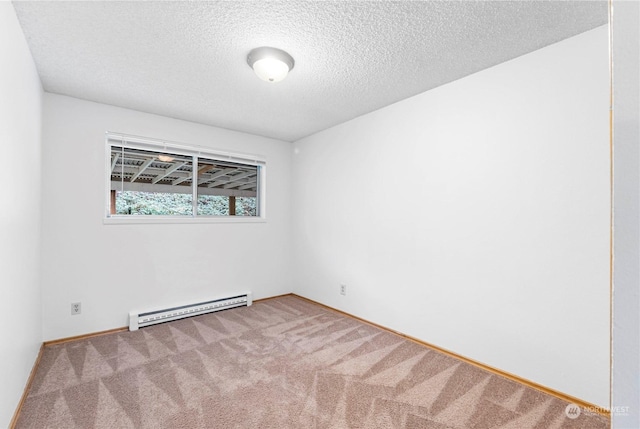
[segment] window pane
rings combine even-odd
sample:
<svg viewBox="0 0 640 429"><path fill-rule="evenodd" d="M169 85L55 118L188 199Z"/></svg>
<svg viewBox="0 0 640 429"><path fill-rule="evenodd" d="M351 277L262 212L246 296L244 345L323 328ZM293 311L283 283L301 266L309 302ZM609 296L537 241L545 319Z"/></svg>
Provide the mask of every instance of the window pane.
<svg viewBox="0 0 640 429"><path fill-rule="evenodd" d="M203 158L198 158L198 195L197 214L205 216L258 216L257 204L258 174L258 166L227 162Z"/></svg>
<svg viewBox="0 0 640 429"><path fill-rule="evenodd" d="M111 146L111 214L126 215L152 215L193 216L192 191L193 162L191 157L174 154Z"/></svg>
<svg viewBox="0 0 640 429"><path fill-rule="evenodd" d="M109 184L107 199L107 217L136 216L144 217L151 216L194 217L198 216L217 217L259 217L261 204L260 197L262 193L260 179L264 173L263 166L253 164L262 162L259 156L246 157L237 154L219 153L202 148L150 140L135 136L129 141L126 136L114 135L107 138L108 157L106 166Z"/></svg>

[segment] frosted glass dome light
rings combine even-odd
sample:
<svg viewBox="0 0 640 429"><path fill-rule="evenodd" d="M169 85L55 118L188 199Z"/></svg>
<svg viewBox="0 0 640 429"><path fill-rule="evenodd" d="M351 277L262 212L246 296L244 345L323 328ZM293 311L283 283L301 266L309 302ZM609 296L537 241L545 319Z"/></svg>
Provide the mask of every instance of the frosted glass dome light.
<svg viewBox="0 0 640 429"><path fill-rule="evenodd" d="M253 69L257 76L263 80L270 82L278 82L284 79L287 75L289 71L289 67L282 61L272 58L265 58L255 62L253 65Z"/></svg>
<svg viewBox="0 0 640 429"><path fill-rule="evenodd" d="M276 48L266 47L261 47L252 50L247 57L247 63L251 66L258 77L264 81L276 83L283 80L294 66L294 59L286 52Z"/></svg>

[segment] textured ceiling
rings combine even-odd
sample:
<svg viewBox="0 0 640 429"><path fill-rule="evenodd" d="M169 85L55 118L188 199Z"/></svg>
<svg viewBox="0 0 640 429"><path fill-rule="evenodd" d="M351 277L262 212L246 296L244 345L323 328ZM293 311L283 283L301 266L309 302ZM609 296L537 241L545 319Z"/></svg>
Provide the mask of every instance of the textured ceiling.
<svg viewBox="0 0 640 429"><path fill-rule="evenodd" d="M46 91L284 140L293 141L379 108L607 23L607 0L583 1L298 1L257 1L169 2L152 1L120 2L13 2ZM258 79L245 61L249 50L264 45L285 49L295 58L295 67L285 81L273 85Z"/></svg>

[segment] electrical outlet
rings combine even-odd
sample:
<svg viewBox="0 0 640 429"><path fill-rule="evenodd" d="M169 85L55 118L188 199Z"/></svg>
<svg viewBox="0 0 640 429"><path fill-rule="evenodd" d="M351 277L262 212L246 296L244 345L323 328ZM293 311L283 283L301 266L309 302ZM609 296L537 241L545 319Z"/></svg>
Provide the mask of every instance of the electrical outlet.
<svg viewBox="0 0 640 429"><path fill-rule="evenodd" d="M81 303L79 302L75 302L77 303L71 303L71 315L77 315L81 314Z"/></svg>
<svg viewBox="0 0 640 429"><path fill-rule="evenodd" d="M340 294L342 295L346 295L346 285L344 284L340 284Z"/></svg>

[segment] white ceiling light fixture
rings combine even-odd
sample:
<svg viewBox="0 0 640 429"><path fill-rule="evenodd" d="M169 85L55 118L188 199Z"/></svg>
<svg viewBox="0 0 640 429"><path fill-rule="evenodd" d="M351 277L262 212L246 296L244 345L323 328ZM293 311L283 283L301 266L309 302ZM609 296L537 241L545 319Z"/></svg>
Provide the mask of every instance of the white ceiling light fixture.
<svg viewBox="0 0 640 429"><path fill-rule="evenodd" d="M251 66L258 77L263 80L269 82L278 82L283 80L291 69L293 69L295 63L293 58L286 51L271 47L260 47L252 50L247 57L247 63Z"/></svg>

